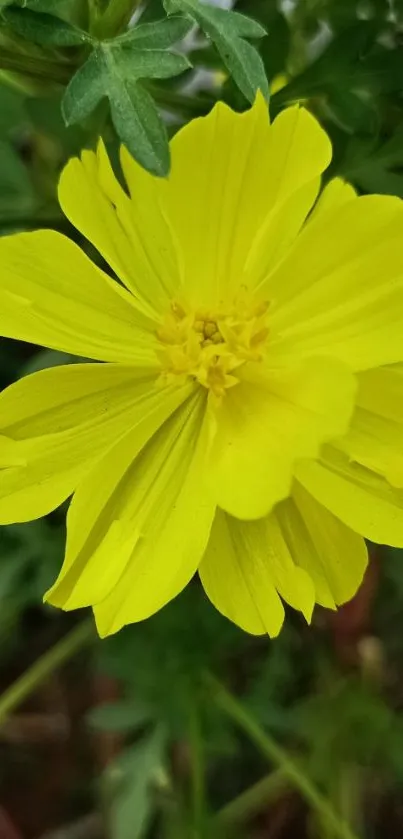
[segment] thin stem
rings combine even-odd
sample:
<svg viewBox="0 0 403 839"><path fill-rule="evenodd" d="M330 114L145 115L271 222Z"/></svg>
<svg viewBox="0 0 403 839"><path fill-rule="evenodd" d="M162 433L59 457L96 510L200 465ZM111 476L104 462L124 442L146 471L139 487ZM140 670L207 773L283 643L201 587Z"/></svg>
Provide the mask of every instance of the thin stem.
<svg viewBox="0 0 403 839"><path fill-rule="evenodd" d="M229 693L221 683L209 674L206 678L207 683L212 693L216 703L250 738L265 757L282 771L284 777L305 799L319 817L332 828L334 835L342 839L357 839L350 827L344 820L339 818L327 800L305 774L300 769L287 754L256 721L249 713L242 703Z"/></svg>
<svg viewBox="0 0 403 839"><path fill-rule="evenodd" d="M37 79L41 80L52 81L61 84L67 84L75 70L70 67L56 62L25 55L20 55L13 51L1 48L0 55L0 70L11 71Z"/></svg>
<svg viewBox="0 0 403 839"><path fill-rule="evenodd" d="M257 782L227 804L215 815L215 823L221 827L225 828L240 824L257 814L266 806L270 803L278 799L281 794L289 785L284 774L280 769L269 774Z"/></svg>
<svg viewBox="0 0 403 839"><path fill-rule="evenodd" d="M0 696L0 725L4 723L7 717L20 705L24 702L29 695L57 669L82 648L93 639L93 626L92 621L85 621L75 628L37 661Z"/></svg>
<svg viewBox="0 0 403 839"><path fill-rule="evenodd" d="M99 14L99 8L97 0L87 0L87 4L88 14L87 14L89 25L90 30L92 25L97 18Z"/></svg>
<svg viewBox="0 0 403 839"><path fill-rule="evenodd" d="M201 839L203 833L205 794L204 753L199 709L196 703L192 702L189 711L189 718L188 733L190 750L191 770L191 781L193 828L193 835L194 839Z"/></svg>
<svg viewBox="0 0 403 839"><path fill-rule="evenodd" d="M141 0L110 0L103 14L98 13L98 17L93 18L93 34L102 39L108 38L112 38L124 31L130 20L135 10L140 4Z"/></svg>

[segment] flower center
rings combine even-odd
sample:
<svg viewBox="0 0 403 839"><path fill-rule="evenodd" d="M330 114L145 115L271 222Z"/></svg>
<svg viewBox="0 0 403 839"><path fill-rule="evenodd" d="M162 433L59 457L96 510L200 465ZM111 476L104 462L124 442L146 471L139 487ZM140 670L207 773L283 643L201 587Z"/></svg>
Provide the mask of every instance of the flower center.
<svg viewBox="0 0 403 839"><path fill-rule="evenodd" d="M219 398L223 396L226 389L238 384L237 370L248 361L261 361L269 332L267 325L268 302L255 302L245 292L232 305L211 310L205 309L192 309L185 304L175 301L171 302L171 309L157 333L159 344L158 354L161 361L164 375L181 383L187 378L193 378Z"/></svg>

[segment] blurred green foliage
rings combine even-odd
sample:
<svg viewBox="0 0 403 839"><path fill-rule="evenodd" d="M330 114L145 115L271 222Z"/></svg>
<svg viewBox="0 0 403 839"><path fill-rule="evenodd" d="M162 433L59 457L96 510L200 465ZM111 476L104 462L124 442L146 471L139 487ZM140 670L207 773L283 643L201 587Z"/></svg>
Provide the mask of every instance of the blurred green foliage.
<svg viewBox="0 0 403 839"><path fill-rule="evenodd" d="M118 698L91 707L81 724L84 739L102 735L119 738L119 749L101 774L89 767L85 783L94 808L105 813L112 839L180 839L184 837L334 837L316 815L286 804L296 793L278 791L243 797L244 791L276 771L220 711L206 688L203 675L210 670L243 699L244 707L258 725L285 746L303 774L312 780L361 837L397 837L403 776L403 569L401 552L376 550L371 573L376 583L365 586L360 600L334 618L318 610L311 630L292 614L278 640L252 639L223 619L202 596L196 582L154 618L97 644L85 660L88 678L107 677L117 688ZM274 114L291 102L305 101L331 135L335 155L327 176L338 174L352 181L358 190L403 195L403 2L399 0L239 0L234 6L235 15L188 0L149 0L143 3L88 0L2 0L0 16L0 235L48 225L77 238L57 204L57 177L66 160L85 146L93 147L101 132L113 153L122 137L142 163L161 174L169 167L166 138L191 117L206 113L219 97L242 111L258 86L273 85L271 108ZM64 540L64 510L40 521L3 528L0 533L0 647L4 686L20 661L36 658L36 644L31 649L32 627L40 627L49 643L66 628L66 617L40 603L61 562ZM0 345L0 386L47 365L72 362L71 357L4 340ZM238 809L213 815L235 796L240 796ZM82 812L66 808L65 821L74 821ZM134 28L127 28L133 10L138 21Z"/></svg>

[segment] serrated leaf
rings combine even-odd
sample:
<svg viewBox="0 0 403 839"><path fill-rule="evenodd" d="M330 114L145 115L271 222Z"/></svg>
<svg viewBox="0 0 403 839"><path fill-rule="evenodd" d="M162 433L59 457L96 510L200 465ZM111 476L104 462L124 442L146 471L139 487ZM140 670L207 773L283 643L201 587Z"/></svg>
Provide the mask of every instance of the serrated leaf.
<svg viewBox="0 0 403 839"><path fill-rule="evenodd" d="M262 38L267 34L266 29L258 22L247 16L237 12L233 11L228 12L227 10L213 7L213 18L216 24L230 32L234 36L245 38ZM209 13L211 11L209 6Z"/></svg>
<svg viewBox="0 0 403 839"><path fill-rule="evenodd" d="M74 75L67 87L62 102L62 111L65 122L68 126L82 121L92 112L102 98L107 95L104 84L105 71L103 58L103 54L100 49L95 49L91 54L87 60Z"/></svg>
<svg viewBox="0 0 403 839"><path fill-rule="evenodd" d="M186 70L190 67L190 63L185 56L158 49L137 50L132 49L124 45L117 53L114 47L112 54L115 61L118 61L119 69L126 77L136 80L150 78L168 78L172 76L178 75Z"/></svg>
<svg viewBox="0 0 403 839"><path fill-rule="evenodd" d="M121 83L117 80L115 86L111 89L110 98L111 116L118 134L123 142L138 162L151 172L159 176L164 176L169 173L170 157L167 133L154 102L149 93L139 84L131 82Z"/></svg>
<svg viewBox="0 0 403 839"><path fill-rule="evenodd" d="M100 705L90 710L86 717L87 722L92 726L105 731L118 732L122 732L133 731L153 719L151 709L146 707L138 701L122 700L122 701Z"/></svg>
<svg viewBox="0 0 403 839"><path fill-rule="evenodd" d="M19 35L28 40L39 45L64 47L77 46L92 40L89 34L73 26L66 21L47 13L41 13L8 5L1 13L2 20Z"/></svg>
<svg viewBox="0 0 403 839"><path fill-rule="evenodd" d="M253 104L258 90L262 91L267 99L269 96L269 89L263 62L259 54L255 48L245 40L238 39L236 45L230 45L223 40L221 50L216 40L216 45L234 80L246 98Z"/></svg>
<svg viewBox="0 0 403 839"><path fill-rule="evenodd" d="M195 21L214 44L230 74L244 95L252 103L259 88L268 99L269 89L262 59L254 46L248 43L244 38L262 38L266 33L265 29L257 22L239 13L214 7L195 0L164 0L164 5L168 15L180 12L187 14Z"/></svg>
<svg viewBox="0 0 403 839"><path fill-rule="evenodd" d="M175 16L150 23L140 24L131 28L127 32L115 39L115 43L131 45L139 49L164 49L174 44L183 39L193 26L193 22L184 17Z"/></svg>
<svg viewBox="0 0 403 839"><path fill-rule="evenodd" d="M115 41L101 43L92 53L87 61L73 77L66 90L62 105L64 118L68 125L78 122L87 117L103 97L109 98L112 119L118 135L138 162L151 172L160 176L168 174L170 160L167 133L153 99L141 84L141 79L154 78L167 78L180 73L189 67L189 61L183 56L161 50L136 49L129 45Z"/></svg>

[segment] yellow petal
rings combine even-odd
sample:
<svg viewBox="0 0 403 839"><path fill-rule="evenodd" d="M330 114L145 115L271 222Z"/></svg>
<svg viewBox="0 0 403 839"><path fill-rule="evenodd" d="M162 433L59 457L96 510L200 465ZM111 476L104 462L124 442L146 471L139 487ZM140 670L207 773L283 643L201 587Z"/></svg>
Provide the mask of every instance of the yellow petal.
<svg viewBox="0 0 403 839"><path fill-rule="evenodd" d="M245 519L258 518L268 513L276 503L288 495L291 487L294 464L298 458L317 455L322 443L346 431L352 413L355 390L355 380L348 368L331 359L311 359L302 365L284 372L272 371L261 374L259 364L244 373L250 377L226 392L225 397L211 416L216 429L210 455L209 477L218 505L233 515Z"/></svg>
<svg viewBox="0 0 403 839"><path fill-rule="evenodd" d="M363 372L358 376L357 406L348 433L335 443L339 449L346 453L349 458L384 476L392 486L403 487L403 365L393 365Z"/></svg>
<svg viewBox="0 0 403 839"><path fill-rule="evenodd" d="M14 338L97 360L116 361L156 366L153 332L155 325L137 312L131 302L131 296L93 264L75 244L65 237L53 231L45 230L32 233L23 233L0 238L0 335Z"/></svg>
<svg viewBox="0 0 403 839"><path fill-rule="evenodd" d="M102 364L79 364L43 370L19 381L2 392L0 396L1 433L12 440L15 447L10 454L17 459L15 465L0 470L0 522L4 524L19 521L25 521L45 515L56 507L72 493L96 459L133 426L141 422L149 423L150 436L155 416L158 424L166 417L165 402L169 403L172 394L173 403L168 406L168 413L176 407L184 393L178 389L159 390L149 372L131 366ZM164 402L163 414L161 420L161 402Z"/></svg>
<svg viewBox="0 0 403 839"><path fill-rule="evenodd" d="M10 467L22 466L25 465L25 459L22 455L18 442L7 436L0 433L0 470Z"/></svg>
<svg viewBox="0 0 403 839"><path fill-rule="evenodd" d="M368 562L366 545L363 538L344 525L341 521L320 504L296 481L293 486L292 496L277 506L273 514L277 517L285 541L296 564L302 567L313 581L315 589L315 601L324 607L333 608L347 601L356 593L362 580Z"/></svg>
<svg viewBox="0 0 403 839"><path fill-rule="evenodd" d="M323 449L320 461L308 460L299 462L296 467L296 478L317 501L322 504L351 529L374 542L403 548L403 491L394 489L381 477L357 463L351 463L344 453L330 446Z"/></svg>
<svg viewBox="0 0 403 839"><path fill-rule="evenodd" d="M389 196L364 196L338 205L334 209L318 214L317 219L306 225L290 252L261 288L261 293L273 301L271 312L272 341L271 348L277 359L306 357L311 354L332 354L358 370L403 360L403 249L402 244L403 204L400 199Z"/></svg>
<svg viewBox="0 0 403 839"><path fill-rule="evenodd" d="M353 186L345 181L341 178L334 178L328 182L322 191L320 196L309 218L309 221L315 221L324 213L328 211L344 205L349 201L356 198L357 194Z"/></svg>
<svg viewBox="0 0 403 839"><path fill-rule="evenodd" d="M169 300L174 297L179 283L179 271L175 245L171 232L160 208L161 195L165 185L162 180L147 173L131 159L129 154L123 149L122 156L123 167L131 192L131 198L126 194L115 177L104 146L101 140L96 152L84 151L81 157L70 160L61 175L59 186L59 201L66 216L93 244L136 298L136 305L146 313L156 314L169 308Z"/></svg>
<svg viewBox="0 0 403 839"><path fill-rule="evenodd" d="M283 536L275 515L253 522L240 521L219 511L214 522L208 547L199 569L202 582L207 594L215 606L227 617L252 634L269 633L273 638L279 633L284 619L284 611L279 595L305 615L306 619L310 621L314 604L314 586L308 574L295 564Z"/></svg>
<svg viewBox="0 0 403 839"><path fill-rule="evenodd" d="M303 109L295 107L283 111L270 127L266 102L259 95L252 108L243 114L235 113L222 103L218 103L207 117L194 120L176 134L171 144L172 167L163 204L183 251L186 294L192 303L214 305L227 293L233 293L242 283L242 273L252 243L258 230L272 210L304 185L318 177L330 161L331 149L327 136L313 117Z"/></svg>
<svg viewBox="0 0 403 839"><path fill-rule="evenodd" d="M365 411L358 408L355 412L348 434L333 444L339 449L344 452L351 460L355 461L385 477L392 486L403 487L403 425L384 418L376 414Z"/></svg>
<svg viewBox="0 0 403 839"><path fill-rule="evenodd" d="M73 498L68 517L68 538L66 560L58 580L48 595L49 602L67 609L93 604L99 633L105 635L116 631L126 624L146 618L179 593L193 575L207 544L215 507L204 486L203 475L207 430L204 426L205 400L199 392L185 403L154 436L138 457L139 445L137 433L130 433L115 446L84 481Z"/></svg>
<svg viewBox="0 0 403 839"><path fill-rule="evenodd" d="M292 245L316 199L320 186L320 178L318 177L305 184L275 206L259 229L251 245L243 276L243 282L247 287L252 289L259 285L264 279L276 266Z"/></svg>
<svg viewBox="0 0 403 839"><path fill-rule="evenodd" d="M403 423L403 365L397 364L391 366L378 368L362 372L357 378L358 384L357 403L362 409L398 423Z"/></svg>

